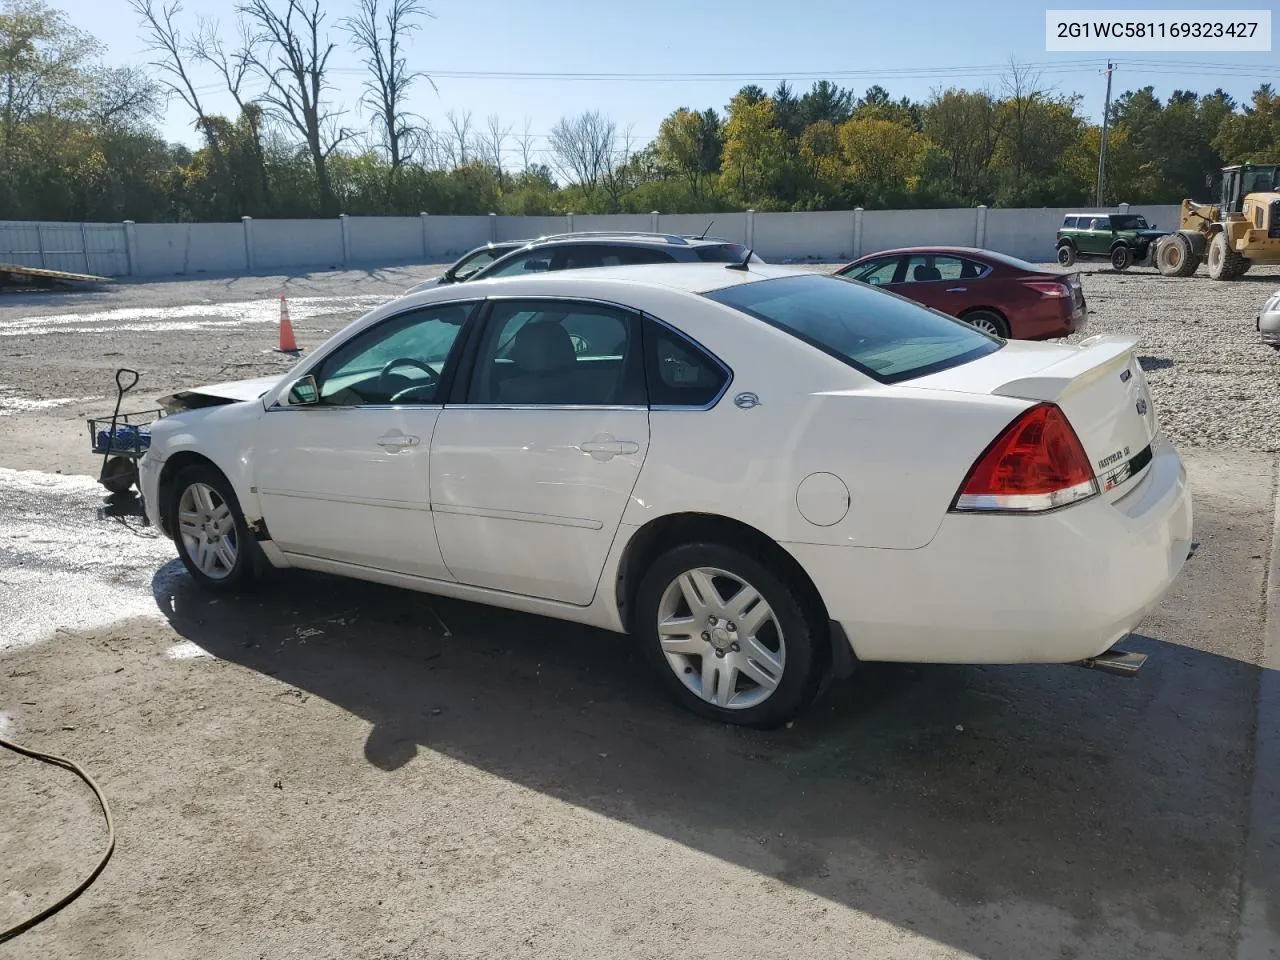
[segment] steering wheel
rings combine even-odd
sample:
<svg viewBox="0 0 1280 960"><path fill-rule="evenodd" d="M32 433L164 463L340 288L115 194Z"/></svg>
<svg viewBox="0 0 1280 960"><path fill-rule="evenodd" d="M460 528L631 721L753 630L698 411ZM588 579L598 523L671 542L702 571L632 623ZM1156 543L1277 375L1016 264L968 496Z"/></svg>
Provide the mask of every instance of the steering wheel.
<svg viewBox="0 0 1280 960"><path fill-rule="evenodd" d="M408 393L418 390L431 388L433 392L440 382L440 375L427 364L414 358L397 358L384 365L380 373L379 392L385 395L390 394L390 402L395 402ZM400 366L412 366L424 372L428 378L426 383L414 383L391 394L390 375L392 370Z"/></svg>

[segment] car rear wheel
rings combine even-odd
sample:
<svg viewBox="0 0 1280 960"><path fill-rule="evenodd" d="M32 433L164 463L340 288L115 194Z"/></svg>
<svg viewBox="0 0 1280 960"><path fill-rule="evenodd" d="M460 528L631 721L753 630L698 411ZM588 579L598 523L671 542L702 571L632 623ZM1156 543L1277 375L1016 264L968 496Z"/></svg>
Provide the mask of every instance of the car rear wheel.
<svg viewBox="0 0 1280 960"><path fill-rule="evenodd" d="M212 466L194 465L182 470L171 485L169 520L172 536L183 564L194 579L207 590L228 591L245 588L256 579L262 563L261 551L247 525L234 492L226 478Z"/></svg>
<svg viewBox="0 0 1280 960"><path fill-rule="evenodd" d="M975 310L963 315L960 319L971 326L987 334L1005 339L1009 338L1009 327L1003 317L993 311L985 310Z"/></svg>
<svg viewBox="0 0 1280 960"><path fill-rule="evenodd" d="M789 721L807 707L817 692L830 658L825 621L804 598L805 592L752 557L732 547L714 543L690 543L661 554L646 573L637 594L637 631L645 652L669 694L684 707L707 718L739 725L768 728Z"/></svg>
<svg viewBox="0 0 1280 960"><path fill-rule="evenodd" d="M1132 251L1128 246L1122 245L1118 245L1111 250L1111 263L1114 269L1118 271L1122 271L1128 268L1133 262L1133 255Z"/></svg>
<svg viewBox="0 0 1280 960"><path fill-rule="evenodd" d="M1061 266L1068 267L1073 266L1077 260L1077 252L1074 246L1069 243L1064 243L1057 248L1057 261Z"/></svg>

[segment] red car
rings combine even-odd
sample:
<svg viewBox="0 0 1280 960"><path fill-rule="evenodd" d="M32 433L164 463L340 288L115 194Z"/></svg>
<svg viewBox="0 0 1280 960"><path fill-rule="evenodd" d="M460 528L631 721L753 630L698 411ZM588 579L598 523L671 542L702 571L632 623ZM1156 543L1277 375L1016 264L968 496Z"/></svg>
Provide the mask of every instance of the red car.
<svg viewBox="0 0 1280 960"><path fill-rule="evenodd" d="M915 247L880 251L863 257L837 270L836 275L880 286L1001 337L1030 340L1063 337L1083 329L1087 319L1086 303L1078 274L1053 267L1045 267L989 250L954 247Z"/></svg>

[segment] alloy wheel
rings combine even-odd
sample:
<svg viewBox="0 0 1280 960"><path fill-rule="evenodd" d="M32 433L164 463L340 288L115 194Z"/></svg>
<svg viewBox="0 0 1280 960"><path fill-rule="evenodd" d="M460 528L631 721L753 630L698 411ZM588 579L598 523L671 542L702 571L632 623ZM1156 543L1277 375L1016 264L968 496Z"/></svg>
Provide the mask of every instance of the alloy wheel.
<svg viewBox="0 0 1280 960"><path fill-rule="evenodd" d="M690 691L711 705L730 710L744 710L764 702L775 692L785 670L785 639L777 616L758 590L740 577L721 569L701 567L679 574L665 589L658 604L657 631L662 653L673 672Z"/></svg>
<svg viewBox="0 0 1280 960"><path fill-rule="evenodd" d="M223 580L234 571L238 555L238 543L234 517L230 506L214 488L204 483L191 483L184 491L178 504L178 526L184 548L194 565L206 576L213 580Z"/></svg>

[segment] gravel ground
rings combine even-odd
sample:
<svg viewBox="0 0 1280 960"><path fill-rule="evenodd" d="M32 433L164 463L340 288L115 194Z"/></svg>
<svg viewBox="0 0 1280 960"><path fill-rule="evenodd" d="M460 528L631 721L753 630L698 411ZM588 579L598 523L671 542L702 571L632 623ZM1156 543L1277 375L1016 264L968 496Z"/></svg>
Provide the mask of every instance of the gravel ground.
<svg viewBox="0 0 1280 960"><path fill-rule="evenodd" d="M156 397L183 386L283 372L293 360L275 352L279 294L286 294L299 344L310 349L379 302L444 269L442 264L417 267L322 272L296 276L260 276L121 284L96 292L0 294L0 466L87 473L94 468L85 451L83 416L111 407L113 369L124 364L138 368L144 375L132 406L145 407ZM1223 446L1257 452L1280 452L1280 416L1276 405L1280 374L1280 354L1260 344L1253 321L1261 304L1280 284L1280 267L1257 268L1237 283L1214 283L1203 274L1187 279L1167 279L1144 267L1117 274L1108 267L1083 266L1082 271L1092 317L1084 335L1115 333L1136 337L1161 419L1174 441L1183 446Z"/></svg>
<svg viewBox="0 0 1280 960"><path fill-rule="evenodd" d="M1211 282L1204 273L1185 279L1163 277L1151 269L1134 269L1118 275L1108 267L1083 267L1086 295L1091 312L1090 323L1083 336L1100 333L1129 335L1139 341L1139 350L1160 418L1175 443L1184 446L1223 446L1263 452L1280 452L1280 354L1260 343L1254 324L1260 306L1280 285L1280 267L1253 268L1243 279L1230 283Z"/></svg>

